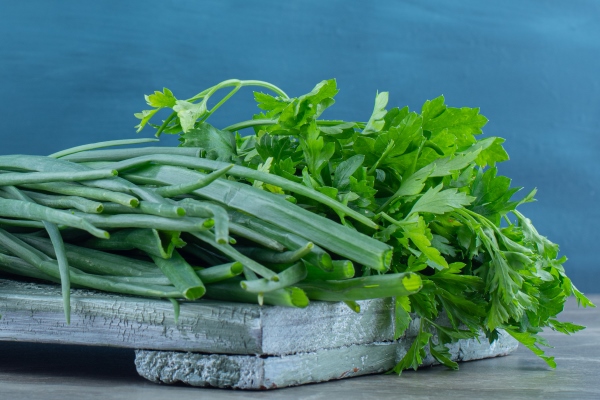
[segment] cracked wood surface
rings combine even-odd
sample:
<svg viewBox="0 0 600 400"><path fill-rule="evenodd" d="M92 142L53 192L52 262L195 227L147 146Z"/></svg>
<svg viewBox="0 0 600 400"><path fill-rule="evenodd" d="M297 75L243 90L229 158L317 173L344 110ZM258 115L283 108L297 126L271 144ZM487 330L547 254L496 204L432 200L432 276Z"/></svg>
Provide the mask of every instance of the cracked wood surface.
<svg viewBox="0 0 600 400"><path fill-rule="evenodd" d="M298 309L204 300L193 302L181 302L179 321L175 324L172 304L168 301L126 296L79 289L71 290L71 324L67 325L64 318L60 288L56 285L31 283L0 279L0 340L5 340L126 347L155 350L171 350L227 354L290 354L340 346L393 340L393 308L390 299L361 301L362 312L355 313L342 303L314 302L306 309Z"/></svg>

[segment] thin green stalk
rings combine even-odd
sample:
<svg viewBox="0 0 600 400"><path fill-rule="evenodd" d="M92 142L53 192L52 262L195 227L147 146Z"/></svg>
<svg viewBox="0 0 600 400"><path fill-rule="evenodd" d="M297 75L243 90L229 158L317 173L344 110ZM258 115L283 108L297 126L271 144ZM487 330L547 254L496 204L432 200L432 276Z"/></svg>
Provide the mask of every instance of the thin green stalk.
<svg viewBox="0 0 600 400"><path fill-rule="evenodd" d="M180 313L180 302L173 298L169 298L169 301L172 303L174 311L174 321L177 325L179 319Z"/></svg>
<svg viewBox="0 0 600 400"><path fill-rule="evenodd" d="M146 201L141 201L138 207L134 208L128 207L115 203L104 203L103 205L105 214L148 214L168 218L179 218L186 215L185 209L176 205L157 203L153 203Z"/></svg>
<svg viewBox="0 0 600 400"><path fill-rule="evenodd" d="M148 285L164 286L171 287L173 286L170 280L169 280L161 271L159 275L128 276L124 276L118 275L115 276L111 275L101 275L105 279L120 282L135 284Z"/></svg>
<svg viewBox="0 0 600 400"><path fill-rule="evenodd" d="M76 172L22 172L0 173L0 186L17 185L21 185L31 183L62 182L70 182L88 180L110 178L117 176L117 170L98 169L100 170L95 170Z"/></svg>
<svg viewBox="0 0 600 400"><path fill-rule="evenodd" d="M225 175L233 166L233 164L215 171L209 174L201 176L200 178L192 182L174 185L159 187L153 190L162 197L173 197L187 194L199 189L207 186L217 179Z"/></svg>
<svg viewBox="0 0 600 400"><path fill-rule="evenodd" d="M237 223L229 222L229 230L231 233L260 245L266 248L279 252L285 251L285 246L273 239Z"/></svg>
<svg viewBox="0 0 600 400"><path fill-rule="evenodd" d="M0 156L0 168L7 168L47 172L57 171L62 172L70 172L89 171L94 169L83 165L63 160L40 156ZM144 200L157 203L168 203L165 199L153 192L139 187L128 181L117 177L110 179L104 179L81 181L84 185L102 189L113 192L121 192L135 195ZM137 206L137 198L132 201L132 206ZM113 201L122 204L120 201ZM112 201L110 198L105 200ZM42 185L50 185L48 184L39 184ZM60 193L60 191L52 190ZM69 184L64 183L65 186Z"/></svg>
<svg viewBox="0 0 600 400"><path fill-rule="evenodd" d="M255 273L267 279L278 279L277 274L266 267L249 258L238 252L235 248L228 244L217 244L213 233L209 231L203 231L201 232L190 232L190 235L200 240L201 241L210 245L231 259L241 263Z"/></svg>
<svg viewBox="0 0 600 400"><path fill-rule="evenodd" d="M277 119L253 119L239 122L226 127L222 129L228 131L233 132L256 126L269 125L274 125L278 123ZM317 120L316 122L318 126L333 126L337 125L341 123L345 123L347 121L341 121ZM355 126L363 130L367 123L355 122Z"/></svg>
<svg viewBox="0 0 600 400"><path fill-rule="evenodd" d="M176 112L172 112L163 122L159 128L158 128L156 133L155 134L156 137L159 137L164 130L172 120L174 118L178 115L177 114Z"/></svg>
<svg viewBox="0 0 600 400"><path fill-rule="evenodd" d="M251 120L239 122L240 123L233 124L222 129L228 131L233 132L237 131L256 126L269 125L273 125L277 123L277 120L271 119L254 119L256 120Z"/></svg>
<svg viewBox="0 0 600 400"><path fill-rule="evenodd" d="M229 237L229 217L225 209L218 205L206 202L201 202L197 200L187 198L180 201L178 204L182 206L190 216L201 217L212 217L215 222L214 230L217 243L222 244L228 243Z"/></svg>
<svg viewBox="0 0 600 400"><path fill-rule="evenodd" d="M71 283L81 286L104 291L149 297L168 298L181 298L182 294L177 290L166 288L163 286L132 284L124 282L106 279L99 276L84 273L74 268L70 268L70 277ZM58 279L60 275L56 261L41 258L33 252L30 246L4 230L0 229L0 243L12 253L34 266L46 274L50 275Z"/></svg>
<svg viewBox="0 0 600 400"><path fill-rule="evenodd" d="M154 263L92 249L66 243L65 247L67 259L71 265L87 273L103 275L132 276L140 276L148 274L157 274L159 272ZM50 257L55 258L54 248L49 240L45 238L28 235L15 235L20 239Z"/></svg>
<svg viewBox="0 0 600 400"><path fill-rule="evenodd" d="M189 243L179 250L191 256L196 258L207 265L212 266L221 264L228 260L226 257L219 255L200 246L195 243ZM194 239L192 236L192 240Z"/></svg>
<svg viewBox="0 0 600 400"><path fill-rule="evenodd" d="M348 259L352 260L377 270L384 271L390 266L392 254L392 247L352 229L293 205L282 198L244 184L227 180L217 180L208 188L197 189L194 193L199 196L215 201L225 206L245 212L249 214L260 215L262 219L285 230L293 229L296 234ZM196 175L194 171L183 168L166 166L150 166L126 175L128 179L136 183L153 184L176 183L184 181ZM237 167L233 167L230 173Z"/></svg>
<svg viewBox="0 0 600 400"><path fill-rule="evenodd" d="M61 159L77 163L109 161L119 161L129 159L129 158L157 154L164 154L183 155L193 157L200 157L201 152L201 148L181 147L167 147L157 146L155 147L148 147L125 149L98 150L81 152L64 157Z"/></svg>
<svg viewBox="0 0 600 400"><path fill-rule="evenodd" d="M356 313L360 313L361 309L360 305L355 301L347 300L343 302L350 308L350 309Z"/></svg>
<svg viewBox="0 0 600 400"><path fill-rule="evenodd" d="M63 301L63 306L67 325L70 324L71 307L70 304L70 269L68 260L66 256L65 244L64 243L60 233L56 225L46 221L42 221L44 225L53 245L59 270Z"/></svg>
<svg viewBox="0 0 600 400"><path fill-rule="evenodd" d="M306 278L307 271L305 266L301 261L278 273L279 280L275 282L275 281L268 279L245 280L240 283L241 287L245 290L252 293L261 293L265 294L271 291L285 288L286 287L291 286L301 281Z"/></svg>
<svg viewBox="0 0 600 400"><path fill-rule="evenodd" d="M381 162L383 160L384 160L394 147L395 145L394 140L390 140L384 151L376 162L369 169L367 173L368 174L370 175L374 173Z"/></svg>
<svg viewBox="0 0 600 400"><path fill-rule="evenodd" d="M56 283L61 284L61 280L53 276L46 274L20 258L7 255L0 252L0 270L15 275L24 276Z"/></svg>
<svg viewBox="0 0 600 400"><path fill-rule="evenodd" d="M253 259L261 262L278 264L295 263L310 253L314 245L312 242L307 242L304 246L291 251L277 252L256 247L237 246L236 249L243 254Z"/></svg>
<svg viewBox="0 0 600 400"><path fill-rule="evenodd" d="M124 228L144 228L171 231L191 232L205 230L211 228L214 224L213 219L204 219L188 217L174 218L166 218L152 215L138 214L117 214L119 215L86 214L74 212L75 216L79 216L95 226L109 229Z"/></svg>
<svg viewBox="0 0 600 400"><path fill-rule="evenodd" d="M206 113L199 119L199 123L205 121L219 108L230 98L243 86L241 85L237 85L225 96L214 106L209 110L208 111L208 106ZM206 105L208 99L213 93L208 94L204 99Z"/></svg>
<svg viewBox="0 0 600 400"><path fill-rule="evenodd" d="M71 312L70 301L70 286L69 265L63 240L57 226L53 223L46 221L42 221L43 224L50 238L56 257L59 269L63 302L63 307L67 324L70 324L70 316ZM21 201L28 202L35 204L35 202L25 194L13 186L6 186L4 189L21 200Z"/></svg>
<svg viewBox="0 0 600 400"><path fill-rule="evenodd" d="M120 140L106 141L78 146L66 149L49 155L48 157L55 158L59 158L67 156L71 154L102 148L109 147L126 145L139 144L151 142L157 142L159 139L142 138L144 139L130 139Z"/></svg>
<svg viewBox="0 0 600 400"><path fill-rule="evenodd" d="M239 275L243 272L243 264L237 261L235 262L217 265L207 268L195 268L196 272L204 284L209 284L219 282L228 279L232 278Z"/></svg>
<svg viewBox="0 0 600 400"><path fill-rule="evenodd" d="M90 187L77 184L63 183L40 183L36 184L18 185L26 188L71 196L75 196L102 201L114 202L129 207L137 207L139 204L139 200L135 197L128 194L97 188Z"/></svg>
<svg viewBox="0 0 600 400"><path fill-rule="evenodd" d="M69 209L73 208L86 213L102 213L104 210L104 206L102 203L77 196L66 196L52 195L29 191L22 191L39 204L52 208ZM126 207L129 211L133 209L130 207ZM118 205L121 207L125 207L125 206Z"/></svg>
<svg viewBox="0 0 600 400"><path fill-rule="evenodd" d="M61 225L70 226L84 230L97 237L105 239L109 237L109 233L95 226L87 220L72 214L33 203L23 201L8 199L0 199L0 215L5 217L29 219L40 221L46 221Z"/></svg>
<svg viewBox="0 0 600 400"><path fill-rule="evenodd" d="M241 166L234 165L228 173L230 175L248 179L261 181L301 195L328 206L339 214L348 216L360 222L366 226L375 229L379 228L376 224L368 218L345 205L321 193L302 184L294 182L279 176ZM208 170L216 170L227 167L229 163L201 158L157 154L153 155L131 158L111 165L111 167L119 171L131 169L131 168L146 165L152 162L167 166L191 168L196 168ZM184 183L180 179L180 183Z"/></svg>
<svg viewBox="0 0 600 400"><path fill-rule="evenodd" d="M272 91L280 96L284 99L289 99L289 97L283 90L276 86L268 82L257 80L245 80L241 82L243 86L253 86L262 87Z"/></svg>
<svg viewBox="0 0 600 400"><path fill-rule="evenodd" d="M117 231L112 232L110 239L101 240L93 238L85 242L85 246L99 250L113 251L138 249L153 257L157 257L165 259L171 258L175 251L175 248L184 246L186 244L179 237L180 232L176 231L159 231L155 229L122 229Z"/></svg>
<svg viewBox="0 0 600 400"><path fill-rule="evenodd" d="M33 228L34 229L43 229L44 227L43 223L39 221L23 220L0 218L0 226L7 227Z"/></svg>
<svg viewBox="0 0 600 400"><path fill-rule="evenodd" d="M174 206L164 203L155 203L144 200L140 202L138 209L142 212L147 214L159 216L167 218L178 218L183 217L186 215L185 211L182 207Z"/></svg>
<svg viewBox="0 0 600 400"><path fill-rule="evenodd" d="M234 211L230 213L233 223L238 223L242 226L272 239L280 243L290 250L294 250L304 247L309 241L301 237L281 228L255 217ZM314 246L309 254L304 257L304 260L321 269L327 271L332 269L332 260L330 255L320 247Z"/></svg>

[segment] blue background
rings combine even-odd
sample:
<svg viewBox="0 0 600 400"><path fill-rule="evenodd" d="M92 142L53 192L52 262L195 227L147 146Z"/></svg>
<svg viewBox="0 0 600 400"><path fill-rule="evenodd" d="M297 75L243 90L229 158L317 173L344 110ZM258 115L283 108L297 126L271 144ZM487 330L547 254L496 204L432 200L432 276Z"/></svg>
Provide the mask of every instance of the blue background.
<svg viewBox="0 0 600 400"><path fill-rule="evenodd" d="M88 142L135 137L133 113L145 108L143 95L166 86L182 99L227 78L268 80L294 95L304 94L322 79L336 77L341 90L336 105L325 117L364 120L369 117L376 91L390 91L390 104L418 109L425 100L444 94L449 105L479 107L490 120L484 134L504 137L511 161L500 165L500 173L511 177L515 186L538 187L538 202L521 208L533 221L540 232L561 245L561 251L569 257L567 270L582 291L600 293L600 274L597 259L597 226L600 221L598 198L600 139L600 1L505 1L496 3L476 1L306 1L101 1L87 2L38 0L18 2L0 1L0 154L45 154ZM218 128L246 118L255 111L250 90L245 90L210 119ZM169 144L177 143L172 137L164 140Z"/></svg>

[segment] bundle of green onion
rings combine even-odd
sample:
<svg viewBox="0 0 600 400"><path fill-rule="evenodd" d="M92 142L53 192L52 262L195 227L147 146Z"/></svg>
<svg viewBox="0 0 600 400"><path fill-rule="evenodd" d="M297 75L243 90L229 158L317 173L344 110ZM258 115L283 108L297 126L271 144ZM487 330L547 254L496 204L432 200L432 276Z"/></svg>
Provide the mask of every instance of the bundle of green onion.
<svg viewBox="0 0 600 400"><path fill-rule="evenodd" d="M390 266L392 248L376 240L295 205L287 199L226 178L226 174L244 177L257 173L246 168L198 158L201 149L152 147L121 150L85 151L60 157L24 156L0 156L0 168L7 172L0 174L0 269L9 273L62 283L66 316L69 320L69 284L119 293L162 298L195 300L201 297L231 301L255 302L294 307L307 307L309 300L346 301L356 310L355 300L408 295L421 289L421 280L414 272L355 278L354 262L381 272ZM319 200L322 196L290 181L286 186ZM335 203L336 207L345 211L345 206Z"/></svg>

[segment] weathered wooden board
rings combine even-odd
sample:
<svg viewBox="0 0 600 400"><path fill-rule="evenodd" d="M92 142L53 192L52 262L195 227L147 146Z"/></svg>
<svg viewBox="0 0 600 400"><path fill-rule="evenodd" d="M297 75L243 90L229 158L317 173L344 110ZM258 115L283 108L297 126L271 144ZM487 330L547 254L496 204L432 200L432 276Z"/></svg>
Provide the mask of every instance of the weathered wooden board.
<svg viewBox="0 0 600 400"><path fill-rule="evenodd" d="M243 355L238 356L176 352L137 350L135 362L138 374L154 382L171 384L182 382L193 386L244 389L272 389L384 372L389 370L406 354L411 342L405 338L397 342L381 342L346 346L290 355L264 357ZM451 359L458 362L474 360L505 355L515 350L517 346L516 340L504 333L491 346L484 336L479 339L462 340L450 346ZM429 354L424 360L423 366L438 364Z"/></svg>
<svg viewBox="0 0 600 400"><path fill-rule="evenodd" d="M393 341L393 303L388 299L361 301L361 313L355 313L342 303L313 302L308 308L300 309L211 301L182 302L179 320L175 322L171 302L105 293L89 290L73 290L71 298L71 325L66 325L59 286L0 279L0 340L127 347L136 349L136 364L139 374L152 381L168 383L183 382L192 385L254 389L282 387L380 372L390 369L406 352L416 332L417 319L407 331L406 337ZM504 334L500 339L490 346L486 339L460 341L451 348L452 359L462 361L505 355L516 348L516 341ZM432 365L434 361L429 355L424 365Z"/></svg>
<svg viewBox="0 0 600 400"><path fill-rule="evenodd" d="M182 302L179 320L175 324L173 308L169 301L110 294L88 290L73 290L71 297L71 325L66 325L59 286L19 282L0 279L0 340L12 340L37 342L81 344L228 354L290 354L346 345L391 340L393 335L392 306L389 300L361 301L361 314L355 313L342 303L315 302L305 309L298 309L204 300L195 302Z"/></svg>

